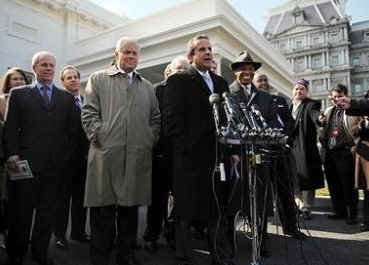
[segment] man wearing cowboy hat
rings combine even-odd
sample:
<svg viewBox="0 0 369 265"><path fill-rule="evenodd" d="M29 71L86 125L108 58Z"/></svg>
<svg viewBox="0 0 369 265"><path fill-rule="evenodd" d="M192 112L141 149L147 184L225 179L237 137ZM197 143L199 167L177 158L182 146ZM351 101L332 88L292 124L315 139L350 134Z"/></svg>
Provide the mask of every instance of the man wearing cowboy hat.
<svg viewBox="0 0 369 265"><path fill-rule="evenodd" d="M232 94L245 103L250 105L254 104L257 105L262 114L267 121L275 121L275 117L272 106L273 106L273 98L269 94L264 91L259 90L254 86L252 82L256 71L263 65L259 62L255 62L247 51L242 51L239 56L234 62L229 65L236 77L236 79L229 87Z"/></svg>
<svg viewBox="0 0 369 265"><path fill-rule="evenodd" d="M273 111L274 102L272 96L265 92L266 91L258 90L252 83L254 77L255 71L261 67L261 63L253 61L252 57L247 51L243 51L235 61L229 65L237 79L230 85L231 96L239 103L244 103L247 105L257 105L257 107L266 121L271 127L275 127L276 123L276 117ZM270 166L263 164L257 166L257 176L260 177L263 181L258 183L257 188L259 196L257 198L257 207L261 210L257 210L264 223L264 227L259 227L259 233L262 234L266 233L267 215L266 211L262 210L264 203L264 194L270 180ZM243 198L245 207L244 211L246 216L250 216L250 208L248 208L249 203L248 193L249 195L248 186L248 180L245 183L245 197ZM266 249L264 240L262 240L260 255L265 256L270 256ZM272 209L271 204L266 207L269 213ZM269 195L268 196L267 203L271 201ZM245 177L248 174L245 167Z"/></svg>

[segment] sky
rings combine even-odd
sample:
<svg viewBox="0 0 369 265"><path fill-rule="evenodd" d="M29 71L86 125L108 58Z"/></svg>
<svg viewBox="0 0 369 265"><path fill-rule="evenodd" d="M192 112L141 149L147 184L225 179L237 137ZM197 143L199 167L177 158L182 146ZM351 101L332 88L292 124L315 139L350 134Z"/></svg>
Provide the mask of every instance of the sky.
<svg viewBox="0 0 369 265"><path fill-rule="evenodd" d="M124 14L126 16L132 19L144 17L153 13L189 0L89 0L107 9L120 15ZM259 33L263 32L266 22L267 11L271 8L276 7L289 1L290 0L228 0L235 9L236 9L243 15L244 15L246 19ZM369 0L348 0L347 9L346 13L352 17L352 22L356 22L365 20L369 20Z"/></svg>

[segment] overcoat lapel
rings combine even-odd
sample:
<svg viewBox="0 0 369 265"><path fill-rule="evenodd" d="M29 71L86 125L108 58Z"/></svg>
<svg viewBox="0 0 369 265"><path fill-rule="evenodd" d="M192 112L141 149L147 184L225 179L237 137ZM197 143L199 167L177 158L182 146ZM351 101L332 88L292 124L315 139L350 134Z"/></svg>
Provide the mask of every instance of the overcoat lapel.
<svg viewBox="0 0 369 265"><path fill-rule="evenodd" d="M46 110L49 110L49 108L42 97L36 85L31 85L30 90L31 90L31 94L32 98Z"/></svg>
<svg viewBox="0 0 369 265"><path fill-rule="evenodd" d="M211 92L208 86L203 78L193 66L191 66L189 70L189 72L192 78L198 85L196 86L200 86L200 91L202 91L206 96L210 96ZM215 85L214 86L215 88Z"/></svg>

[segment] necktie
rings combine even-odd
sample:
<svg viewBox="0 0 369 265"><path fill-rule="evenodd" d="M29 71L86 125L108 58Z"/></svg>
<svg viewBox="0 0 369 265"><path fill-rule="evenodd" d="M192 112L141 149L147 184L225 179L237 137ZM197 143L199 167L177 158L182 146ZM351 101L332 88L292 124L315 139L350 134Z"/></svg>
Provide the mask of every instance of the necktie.
<svg viewBox="0 0 369 265"><path fill-rule="evenodd" d="M42 88L41 86L42 96L46 104L49 104L49 99L47 93L48 86L47 88L47 86L43 86Z"/></svg>
<svg viewBox="0 0 369 265"><path fill-rule="evenodd" d="M213 93L214 91L213 83L209 75L208 74L204 74L203 76L204 80L206 83L211 92Z"/></svg>
<svg viewBox="0 0 369 265"><path fill-rule="evenodd" d="M75 105L80 109L81 109L81 105L80 102L79 97L75 97L74 102L75 100Z"/></svg>

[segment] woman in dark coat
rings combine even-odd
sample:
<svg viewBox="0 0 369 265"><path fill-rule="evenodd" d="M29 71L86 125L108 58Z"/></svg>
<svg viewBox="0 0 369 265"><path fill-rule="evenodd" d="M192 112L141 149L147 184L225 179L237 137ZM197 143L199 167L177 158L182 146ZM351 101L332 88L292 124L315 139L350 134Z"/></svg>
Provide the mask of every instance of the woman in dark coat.
<svg viewBox="0 0 369 265"><path fill-rule="evenodd" d="M322 168L322 164L317 146L317 125L319 125L320 110L321 106L320 102L311 99L307 97L308 91L308 82L303 79L298 79L293 90L293 99L292 114L295 120L295 128L294 132L295 138L293 149L296 161L297 173L296 197L298 202L299 209L302 211L304 219L311 220L311 207L314 201L315 190L324 187L324 180Z"/></svg>

